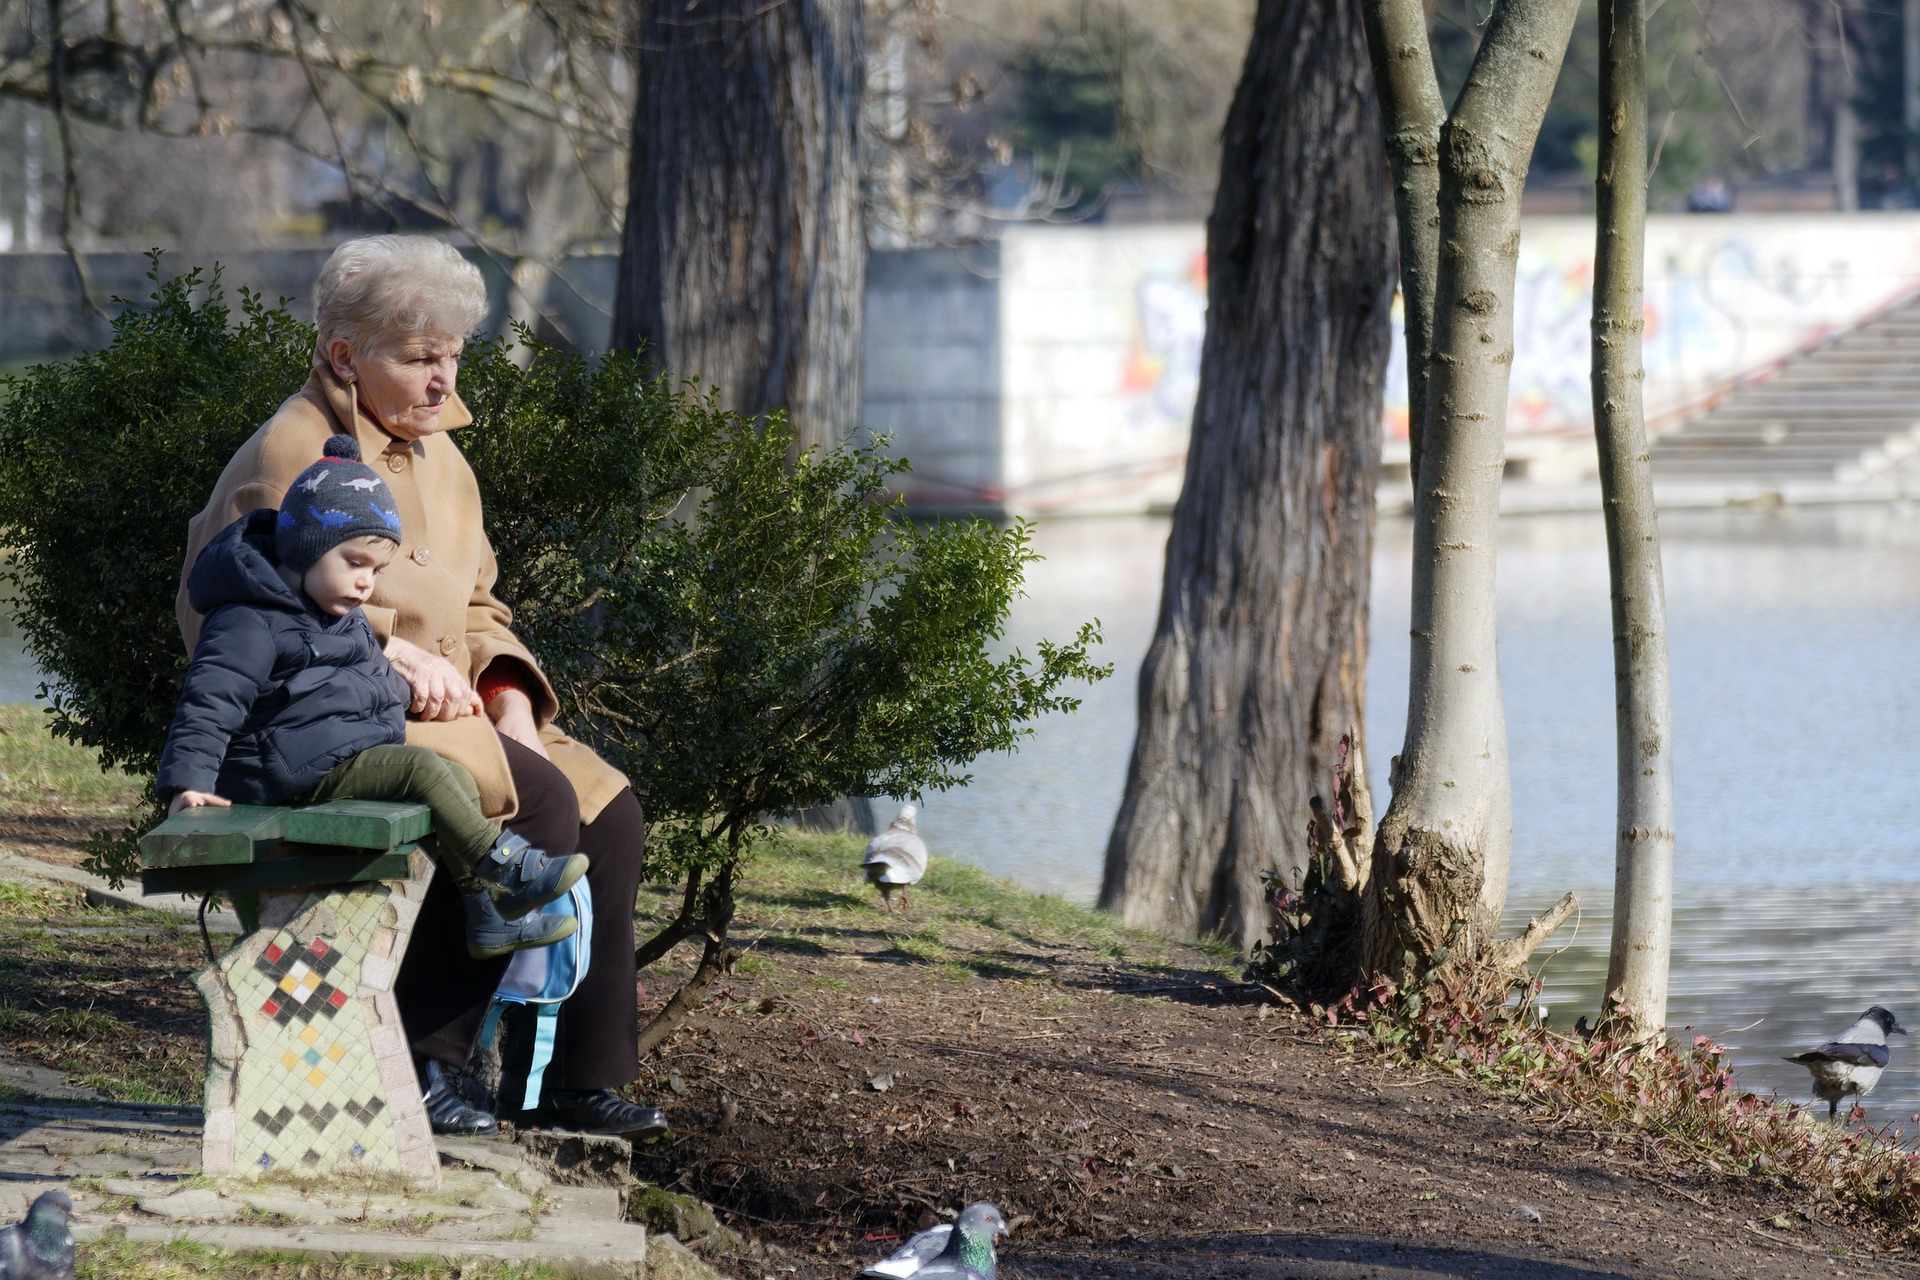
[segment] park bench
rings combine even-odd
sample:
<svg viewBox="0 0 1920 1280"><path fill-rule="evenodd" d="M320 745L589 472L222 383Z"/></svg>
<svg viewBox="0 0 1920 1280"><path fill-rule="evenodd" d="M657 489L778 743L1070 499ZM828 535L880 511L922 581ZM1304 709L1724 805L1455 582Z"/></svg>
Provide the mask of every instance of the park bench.
<svg viewBox="0 0 1920 1280"><path fill-rule="evenodd" d="M435 865L417 843L431 832L426 806L338 800L305 808L249 806L187 808L140 840L143 888L149 893L228 894L247 933L193 979L209 1008L210 1028L203 1144L203 1173L215 1176L393 1174L416 1187L438 1188L439 1162L392 989Z"/></svg>

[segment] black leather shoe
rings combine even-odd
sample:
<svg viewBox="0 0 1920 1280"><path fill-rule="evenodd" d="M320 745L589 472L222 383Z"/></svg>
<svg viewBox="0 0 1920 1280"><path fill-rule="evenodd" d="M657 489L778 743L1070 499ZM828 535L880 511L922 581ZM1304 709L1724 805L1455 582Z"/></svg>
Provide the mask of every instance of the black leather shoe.
<svg viewBox="0 0 1920 1280"><path fill-rule="evenodd" d="M416 1062L416 1070L424 1087L424 1104L432 1133L441 1135L472 1136L492 1135L498 1132L498 1122L492 1114L471 1104L463 1098L437 1061L429 1059L423 1062Z"/></svg>
<svg viewBox="0 0 1920 1280"><path fill-rule="evenodd" d="M638 1106L621 1099L611 1089L583 1090L553 1089L544 1116L554 1128L637 1139L655 1138L667 1133L670 1127L663 1111L659 1108Z"/></svg>

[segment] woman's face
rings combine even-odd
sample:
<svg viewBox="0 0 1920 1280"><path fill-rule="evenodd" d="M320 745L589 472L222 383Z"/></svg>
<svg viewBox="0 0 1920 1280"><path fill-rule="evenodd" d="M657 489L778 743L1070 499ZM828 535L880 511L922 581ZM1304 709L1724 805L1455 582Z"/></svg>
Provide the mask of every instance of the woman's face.
<svg viewBox="0 0 1920 1280"><path fill-rule="evenodd" d="M329 343L329 357L336 373L355 386L361 408L391 435L404 440L418 439L443 430L442 411L454 392L463 340L447 335L431 334L397 338L358 352L343 338Z"/></svg>

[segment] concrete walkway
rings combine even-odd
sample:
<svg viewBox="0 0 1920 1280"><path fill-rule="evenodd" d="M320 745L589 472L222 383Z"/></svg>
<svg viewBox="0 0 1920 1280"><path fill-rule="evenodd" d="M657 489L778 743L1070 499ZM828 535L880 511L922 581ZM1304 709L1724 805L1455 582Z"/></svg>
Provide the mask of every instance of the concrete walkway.
<svg viewBox="0 0 1920 1280"><path fill-rule="evenodd" d="M532 1134L513 1140L440 1140L444 1187L434 1194L403 1194L373 1186L199 1177L200 1115L196 1108L115 1104L76 1096L37 1068L0 1063L0 1078L12 1096L0 1104L0 1221L17 1220L34 1197L53 1185L66 1188L76 1204L76 1233L82 1242L115 1233L137 1241L188 1240L230 1250L297 1250L332 1258L535 1261L584 1277L655 1278L715 1275L668 1236L649 1240L646 1228L625 1219L631 1149L621 1139Z"/></svg>

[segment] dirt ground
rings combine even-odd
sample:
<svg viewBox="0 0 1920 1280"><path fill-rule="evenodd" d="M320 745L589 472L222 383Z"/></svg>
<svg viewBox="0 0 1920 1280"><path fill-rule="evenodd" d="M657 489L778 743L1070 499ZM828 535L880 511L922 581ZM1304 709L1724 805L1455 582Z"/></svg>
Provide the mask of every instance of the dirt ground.
<svg viewBox="0 0 1920 1280"><path fill-rule="evenodd" d="M36 813L0 814L0 846L21 855L57 865L79 867L85 856L78 845L114 820L90 814Z"/></svg>
<svg viewBox="0 0 1920 1280"><path fill-rule="evenodd" d="M932 1221L933 1208L992 1198L1016 1226L1001 1267L1005 1277L1682 1277L1886 1276L1920 1274L1914 1254L1880 1252L1868 1234L1838 1226L1785 1191L1675 1163L1635 1135L1586 1130L1452 1078L1411 1073L1347 1054L1301 1016L1262 1005L1204 964L1137 972L1076 948L1031 941L1002 978L930 979L879 930L780 953L777 967L732 986L658 1062L656 1088L682 1131L645 1171L730 1211L737 1225L801 1253L800 1278L844 1277L891 1247L885 1238Z"/></svg>
<svg viewBox="0 0 1920 1280"><path fill-rule="evenodd" d="M742 902L735 930L749 955L682 1035L645 1066L634 1096L666 1105L677 1135L636 1157L642 1176L712 1202L732 1227L787 1250L776 1265L712 1259L743 1280L844 1280L906 1233L976 1198L998 1202L1015 1227L1002 1252L1004 1277L1497 1278L1920 1276L1920 1255L1889 1250L1793 1191L1681 1161L1635 1132L1599 1132L1485 1088L1349 1052L1301 1015L1257 1001L1216 954L1158 946L994 900L998 890L975 872L943 899L934 875L907 914L885 917L855 885L816 887L830 863L761 871L762 889ZM184 977L205 962L194 931L31 896L0 905L0 1054L60 1068L120 1095L182 1100L196 1091L205 1034ZM676 975L648 972L642 1004L659 1007Z"/></svg>

